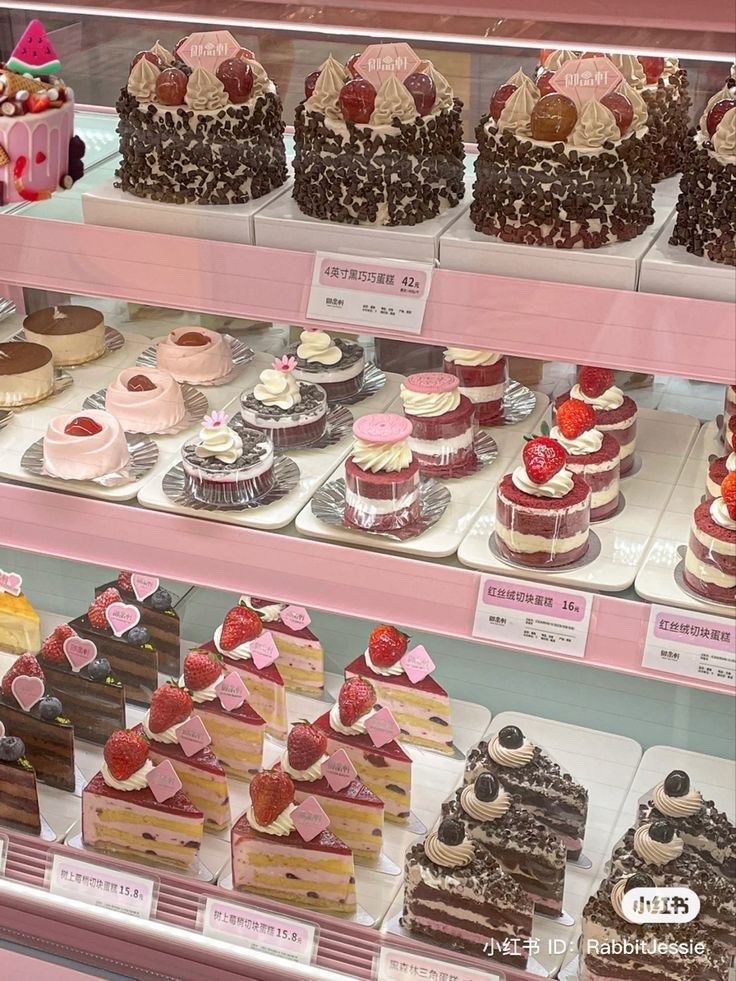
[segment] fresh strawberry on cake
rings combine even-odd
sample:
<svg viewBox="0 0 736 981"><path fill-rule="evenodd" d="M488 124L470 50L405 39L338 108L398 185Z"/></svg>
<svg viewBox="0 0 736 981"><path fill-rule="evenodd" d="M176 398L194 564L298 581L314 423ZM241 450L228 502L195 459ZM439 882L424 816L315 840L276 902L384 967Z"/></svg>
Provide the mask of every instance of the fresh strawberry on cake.
<svg viewBox="0 0 736 981"><path fill-rule="evenodd" d="M497 548L505 559L524 566L555 567L567 565L583 557L588 550L591 490L583 477L570 471L566 465L567 453L558 441L544 436L530 439L524 447L521 464L511 473L504 475L497 488L495 535Z"/></svg>
<svg viewBox="0 0 736 981"><path fill-rule="evenodd" d="M568 392L558 398L555 403L557 409L570 398L574 398L592 406L596 414L595 428L604 433L610 433L620 445L620 473L622 477L633 469L637 426L637 406L633 399L625 395L614 383L614 372L607 368L584 366L579 371L577 384Z"/></svg>
<svg viewBox="0 0 736 981"><path fill-rule="evenodd" d="M690 589L706 599L723 604L733 604L736 600L736 472L729 472L722 482L719 496L710 501L705 500L695 508L692 520L690 536L685 558L683 577Z"/></svg>
<svg viewBox="0 0 736 981"><path fill-rule="evenodd" d="M320 695L324 689L324 649L319 639L310 628L311 618L304 608L257 597L242 596L239 603L257 613L272 636L279 653L279 669L287 689L309 695Z"/></svg>
<svg viewBox="0 0 736 981"><path fill-rule="evenodd" d="M596 428L596 412L591 405L578 399L571 398L557 407L556 424L549 433L551 437L559 442L567 454L566 467L572 473L581 475L591 490L590 521L603 520L615 512L618 506L620 491L620 449L618 441L609 433L604 433Z"/></svg>
<svg viewBox="0 0 736 981"><path fill-rule="evenodd" d="M460 385L459 390L461 395L468 398L476 407L478 424L482 426L502 425L504 417L504 398L507 376L507 361L504 355L489 351L455 348L450 347L444 351L444 372L455 375L459 380Z"/></svg>
<svg viewBox="0 0 736 981"><path fill-rule="evenodd" d="M455 375L437 372L427 372L409 375L401 386L401 398L405 414L414 427L408 442L422 473L438 477L458 477L473 471L477 461L474 445L476 409L474 403L459 391L459 380Z"/></svg>
<svg viewBox="0 0 736 981"><path fill-rule="evenodd" d="M367 679L375 688L379 705L387 707L401 729L400 740L447 754L454 753L453 734L448 693L430 676L434 666L423 646L409 650L409 637L395 626L380 624L371 631L366 652L345 668L345 678L357 676Z"/></svg>
<svg viewBox="0 0 736 981"><path fill-rule="evenodd" d="M713 459L709 464L706 482L706 490L707 498L710 502L721 494L721 485L727 474L736 472L736 415L730 417L725 439L726 445L732 451L721 457Z"/></svg>

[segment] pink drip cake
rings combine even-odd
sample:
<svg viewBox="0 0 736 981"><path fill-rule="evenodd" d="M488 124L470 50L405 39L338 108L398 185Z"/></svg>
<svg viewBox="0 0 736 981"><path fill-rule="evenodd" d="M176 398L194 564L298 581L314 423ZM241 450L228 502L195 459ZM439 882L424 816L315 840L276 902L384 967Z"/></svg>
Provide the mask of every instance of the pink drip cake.
<svg viewBox="0 0 736 981"><path fill-rule="evenodd" d="M67 413L54 417L49 423L43 443L44 470L48 475L66 479L85 480L98 478L108 474L124 471L129 467L131 460L130 452L122 429L117 419L107 412L98 410L86 410L83 415Z"/></svg>
<svg viewBox="0 0 736 981"><path fill-rule="evenodd" d="M634 465L637 428L637 404L614 385L614 373L609 369L587 366L580 369L577 384L569 391L559 397L554 404L556 409L570 398L578 399L592 406L596 413L595 427L603 433L610 433L620 445L620 475L624 476L630 472Z"/></svg>
<svg viewBox="0 0 736 981"><path fill-rule="evenodd" d="M105 409L115 417L125 431L140 433L165 433L181 424L186 414L183 396L179 383L167 372L159 369L131 367L123 370L108 386L105 397Z"/></svg>
<svg viewBox="0 0 736 981"><path fill-rule="evenodd" d="M729 473L723 482L720 495L711 501L704 501L695 508L692 520L690 536L685 558L684 579L691 590L711 601L727 604L736 603L736 473Z"/></svg>
<svg viewBox="0 0 736 981"><path fill-rule="evenodd" d="M412 433L409 439L409 445L421 472L438 477L458 477L473 471L477 462L474 446L476 407L468 398L460 394L458 377L436 371L409 375L401 387L401 397L405 414L412 424Z"/></svg>
<svg viewBox="0 0 736 981"><path fill-rule="evenodd" d="M212 383L224 379L233 369L232 351L228 340L218 333L201 327L181 327L173 330L158 345L156 349L157 367L169 372L178 382L187 382L191 384Z"/></svg>
<svg viewBox="0 0 736 981"><path fill-rule="evenodd" d="M557 424L549 434L560 443L567 454L566 468L572 473L582 476L591 490L590 521L601 521L616 512L620 496L620 446L611 433L602 433L595 426L596 412L591 406L577 399L570 399L557 408Z"/></svg>
<svg viewBox="0 0 736 981"><path fill-rule="evenodd" d="M475 405L477 410L477 423L482 426L490 426L502 424L504 416L504 395L507 377L507 362L505 356L494 352L456 348L448 348L444 353L444 372L455 375L460 381L459 392Z"/></svg>
<svg viewBox="0 0 736 981"><path fill-rule="evenodd" d="M583 476L568 471L565 450L557 441L546 437L539 437L528 442L523 453L523 462L510 474L504 476L497 488L495 535L497 549L505 559L524 566L553 567L568 565L582 558L588 551L591 491Z"/></svg>
<svg viewBox="0 0 736 981"><path fill-rule="evenodd" d="M395 530L412 524L419 519L419 466L408 443L412 432L412 423L403 417L389 413L364 416L353 425L355 441L352 453L345 466L346 503L345 510L345 523L360 529L378 532Z"/></svg>

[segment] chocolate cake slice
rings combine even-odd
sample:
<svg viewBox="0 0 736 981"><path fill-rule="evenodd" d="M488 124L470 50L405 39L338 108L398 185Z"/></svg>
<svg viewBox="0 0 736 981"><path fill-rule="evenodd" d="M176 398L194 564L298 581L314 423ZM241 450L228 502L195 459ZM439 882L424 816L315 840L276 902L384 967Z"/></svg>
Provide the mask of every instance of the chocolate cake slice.
<svg viewBox="0 0 736 981"><path fill-rule="evenodd" d="M531 898L501 866L481 843L466 836L463 824L454 818L445 818L436 832L431 832L424 841L414 844L405 855L404 900L401 925L411 933L425 937L443 946L492 959L522 970L526 968L532 925L533 904Z"/></svg>
<svg viewBox="0 0 736 981"><path fill-rule="evenodd" d="M504 870L516 880L533 901L535 913L557 917L562 913L566 860L566 847L511 796L492 773L481 773L474 784L468 784L442 805L442 816L452 818L462 823L467 837L484 845Z"/></svg>
<svg viewBox="0 0 736 981"><path fill-rule="evenodd" d="M624 877L639 872L646 873L653 881L655 886L688 886L700 897L701 906L698 921L701 933L707 932L712 938L730 948L734 947L734 925L736 921L736 886L717 872L695 852L687 849L683 840L669 821L659 820L629 830L615 849L611 858L610 871Z"/></svg>
<svg viewBox="0 0 736 981"><path fill-rule="evenodd" d="M632 888L651 888L655 884L650 876L640 873L627 877L614 873L601 884L597 892L589 898L583 910L580 958L579 981L707 981L727 981L730 958L726 951L703 931L699 918L689 923L636 924L627 920L621 906L624 894Z"/></svg>
<svg viewBox="0 0 736 981"><path fill-rule="evenodd" d="M663 819L671 823L689 850L695 851L718 872L736 884L736 827L723 812L719 811L712 800L704 800L702 794L692 787L689 775L683 770L674 770L647 795L640 801L637 816L637 826Z"/></svg>
<svg viewBox="0 0 736 981"><path fill-rule="evenodd" d="M177 677L180 672L180 618L173 606L173 598L170 592L159 585L152 594L142 600L138 600L131 581L132 572L121 571L116 581L105 583L95 588L96 598L110 588L117 588L124 603L134 605L139 609L141 616L140 624L149 631L151 642L158 651L159 671L168 676Z"/></svg>
<svg viewBox="0 0 736 981"><path fill-rule="evenodd" d="M35 771L26 756L25 745L20 738L3 734L0 738L0 824L6 824L28 833L39 834L41 830L41 820L37 790Z"/></svg>
<svg viewBox="0 0 736 981"><path fill-rule="evenodd" d="M90 640L96 645L99 657L106 659L111 665L112 673L124 686L126 699L133 702L148 705L152 694L158 685L158 652L150 641L148 630L142 627L134 627L121 637L116 637L111 629L94 627L86 614L71 621L69 625L81 638Z"/></svg>
<svg viewBox="0 0 736 981"><path fill-rule="evenodd" d="M529 812L566 846L568 862L577 860L582 852L588 805L588 792L542 750L526 739L520 728L512 725L503 727L489 742L482 741L469 752L466 762L464 783L473 783L481 772L489 772L494 774L509 794L519 799L519 804Z"/></svg>

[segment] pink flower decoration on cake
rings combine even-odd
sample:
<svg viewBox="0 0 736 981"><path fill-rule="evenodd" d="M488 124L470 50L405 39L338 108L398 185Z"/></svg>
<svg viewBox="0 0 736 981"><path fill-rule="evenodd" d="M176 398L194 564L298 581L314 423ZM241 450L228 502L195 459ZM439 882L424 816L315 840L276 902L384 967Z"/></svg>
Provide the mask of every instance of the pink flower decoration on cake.
<svg viewBox="0 0 736 981"><path fill-rule="evenodd" d="M226 426L229 418L225 412L221 410L215 410L204 417L202 424L202 428L211 429Z"/></svg>
<svg viewBox="0 0 736 981"><path fill-rule="evenodd" d="M277 371L284 373L292 372L296 367L298 363L296 357L284 355L280 358L276 358L272 363L272 368Z"/></svg>

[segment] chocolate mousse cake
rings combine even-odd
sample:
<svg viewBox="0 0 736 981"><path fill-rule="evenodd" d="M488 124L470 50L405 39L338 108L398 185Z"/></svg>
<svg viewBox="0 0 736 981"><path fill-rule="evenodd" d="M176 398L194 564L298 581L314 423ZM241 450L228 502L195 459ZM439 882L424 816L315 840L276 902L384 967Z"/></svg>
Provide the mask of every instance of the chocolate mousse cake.
<svg viewBox="0 0 736 981"><path fill-rule="evenodd" d="M476 408L472 401L460 393L459 380L455 375L437 372L426 372L408 375L401 387L401 398L404 412L414 428L408 442L422 473L439 478L461 477L473 472L478 460L474 447Z"/></svg>
<svg viewBox="0 0 736 981"><path fill-rule="evenodd" d="M557 440L567 453L566 467L571 473L580 475L591 489L590 522L602 520L610 516L617 510L620 496L620 449L618 441L609 433L603 433L596 428L596 413L592 406L578 399L571 398L557 406L556 424L550 432L551 438Z"/></svg>
<svg viewBox="0 0 736 981"><path fill-rule="evenodd" d="M20 738L3 733L0 737L0 825L8 825L29 834L39 834L41 830L41 820L35 771L27 757L24 743Z"/></svg>
<svg viewBox="0 0 736 981"><path fill-rule="evenodd" d="M305 80L305 100L297 107L295 121L294 198L302 212L314 218L350 224L389 226L415 225L459 204L464 194L464 154L460 99L456 99L447 80L428 62L421 62L407 44L373 45L345 66L331 56Z"/></svg>
<svg viewBox="0 0 736 981"><path fill-rule="evenodd" d="M468 784L442 805L442 818L450 817L458 821L464 826L467 837L484 845L505 871L515 879L533 901L535 913L556 917L562 913L567 853L564 845L514 799L492 773L482 772L473 784Z"/></svg>
<svg viewBox="0 0 736 981"><path fill-rule="evenodd" d="M712 800L705 800L700 792L692 786L689 775L684 770L674 770L653 788L652 792L640 801L637 814L637 826L663 820L669 822L688 850L695 852L719 873L736 884L736 827L723 812L718 810Z"/></svg>
<svg viewBox="0 0 736 981"><path fill-rule="evenodd" d="M470 400L476 408L476 419L479 426L492 426L502 424L505 415L504 396L507 378L507 359L502 354L482 350L455 348L451 347L444 351L444 359L443 372L457 376L460 382L459 393Z"/></svg>
<svg viewBox="0 0 736 981"><path fill-rule="evenodd" d="M709 601L725 604L733 604L736 600L736 472L727 474L721 485L721 495L710 501L705 500L695 508L692 518L690 534L684 561L683 579L691 590Z"/></svg>
<svg viewBox="0 0 736 981"><path fill-rule="evenodd" d="M58 367L80 365L95 360L106 353L104 317L101 312L91 307L76 305L60 305L39 310L24 317L23 326L26 340L46 347L51 350L54 365Z"/></svg>
<svg viewBox="0 0 736 981"><path fill-rule="evenodd" d="M327 398L325 390L320 385L297 381L294 374L297 364L296 358L285 356L275 359L271 367L261 372L258 383L252 391L243 393L241 397L241 418L245 424L266 434L277 449L297 448L310 445L321 438L325 431L327 415Z"/></svg>
<svg viewBox="0 0 736 981"><path fill-rule="evenodd" d="M95 587L95 598L112 588L116 588L123 602L137 607L141 615L140 624L148 630L151 642L158 652L159 671L166 676L178 676L180 669L180 645L181 641L180 618L173 606L173 598L171 593L160 585L157 578L125 570L119 573L117 579Z"/></svg>
<svg viewBox="0 0 736 981"><path fill-rule="evenodd" d="M117 175L120 189L143 198L176 204L233 205L259 198L282 185L287 179L281 102L274 85L261 64L226 31L189 34L170 52L159 43L136 55L116 105L119 121L121 163Z"/></svg>
<svg viewBox="0 0 736 981"><path fill-rule="evenodd" d="M466 836L464 825L454 818L445 817L435 831L409 849L405 858L404 897L401 924L410 933L430 940L442 946L487 958L522 970L526 969L532 930L533 901L480 842Z"/></svg>
<svg viewBox="0 0 736 981"><path fill-rule="evenodd" d="M54 373L51 349L40 344L21 341L16 342L0 343L0 408L12 408L32 404L40 401L52 394L54 389Z"/></svg>
<svg viewBox="0 0 736 981"><path fill-rule="evenodd" d="M487 741L481 741L467 756L464 779L464 784L472 784L481 773L488 772L493 774L509 794L553 835L566 846L568 861L575 861L581 856L588 810L588 791L538 747L532 744L517 726L509 725L504 727Z"/></svg>
<svg viewBox="0 0 736 981"><path fill-rule="evenodd" d="M329 405L339 404L342 400L356 395L363 385L365 362L364 348L358 343L348 338L334 337L322 330L307 328L301 334L299 343L290 346L287 352L288 359L294 358L296 362L292 375L299 382L320 386L325 391Z"/></svg>

